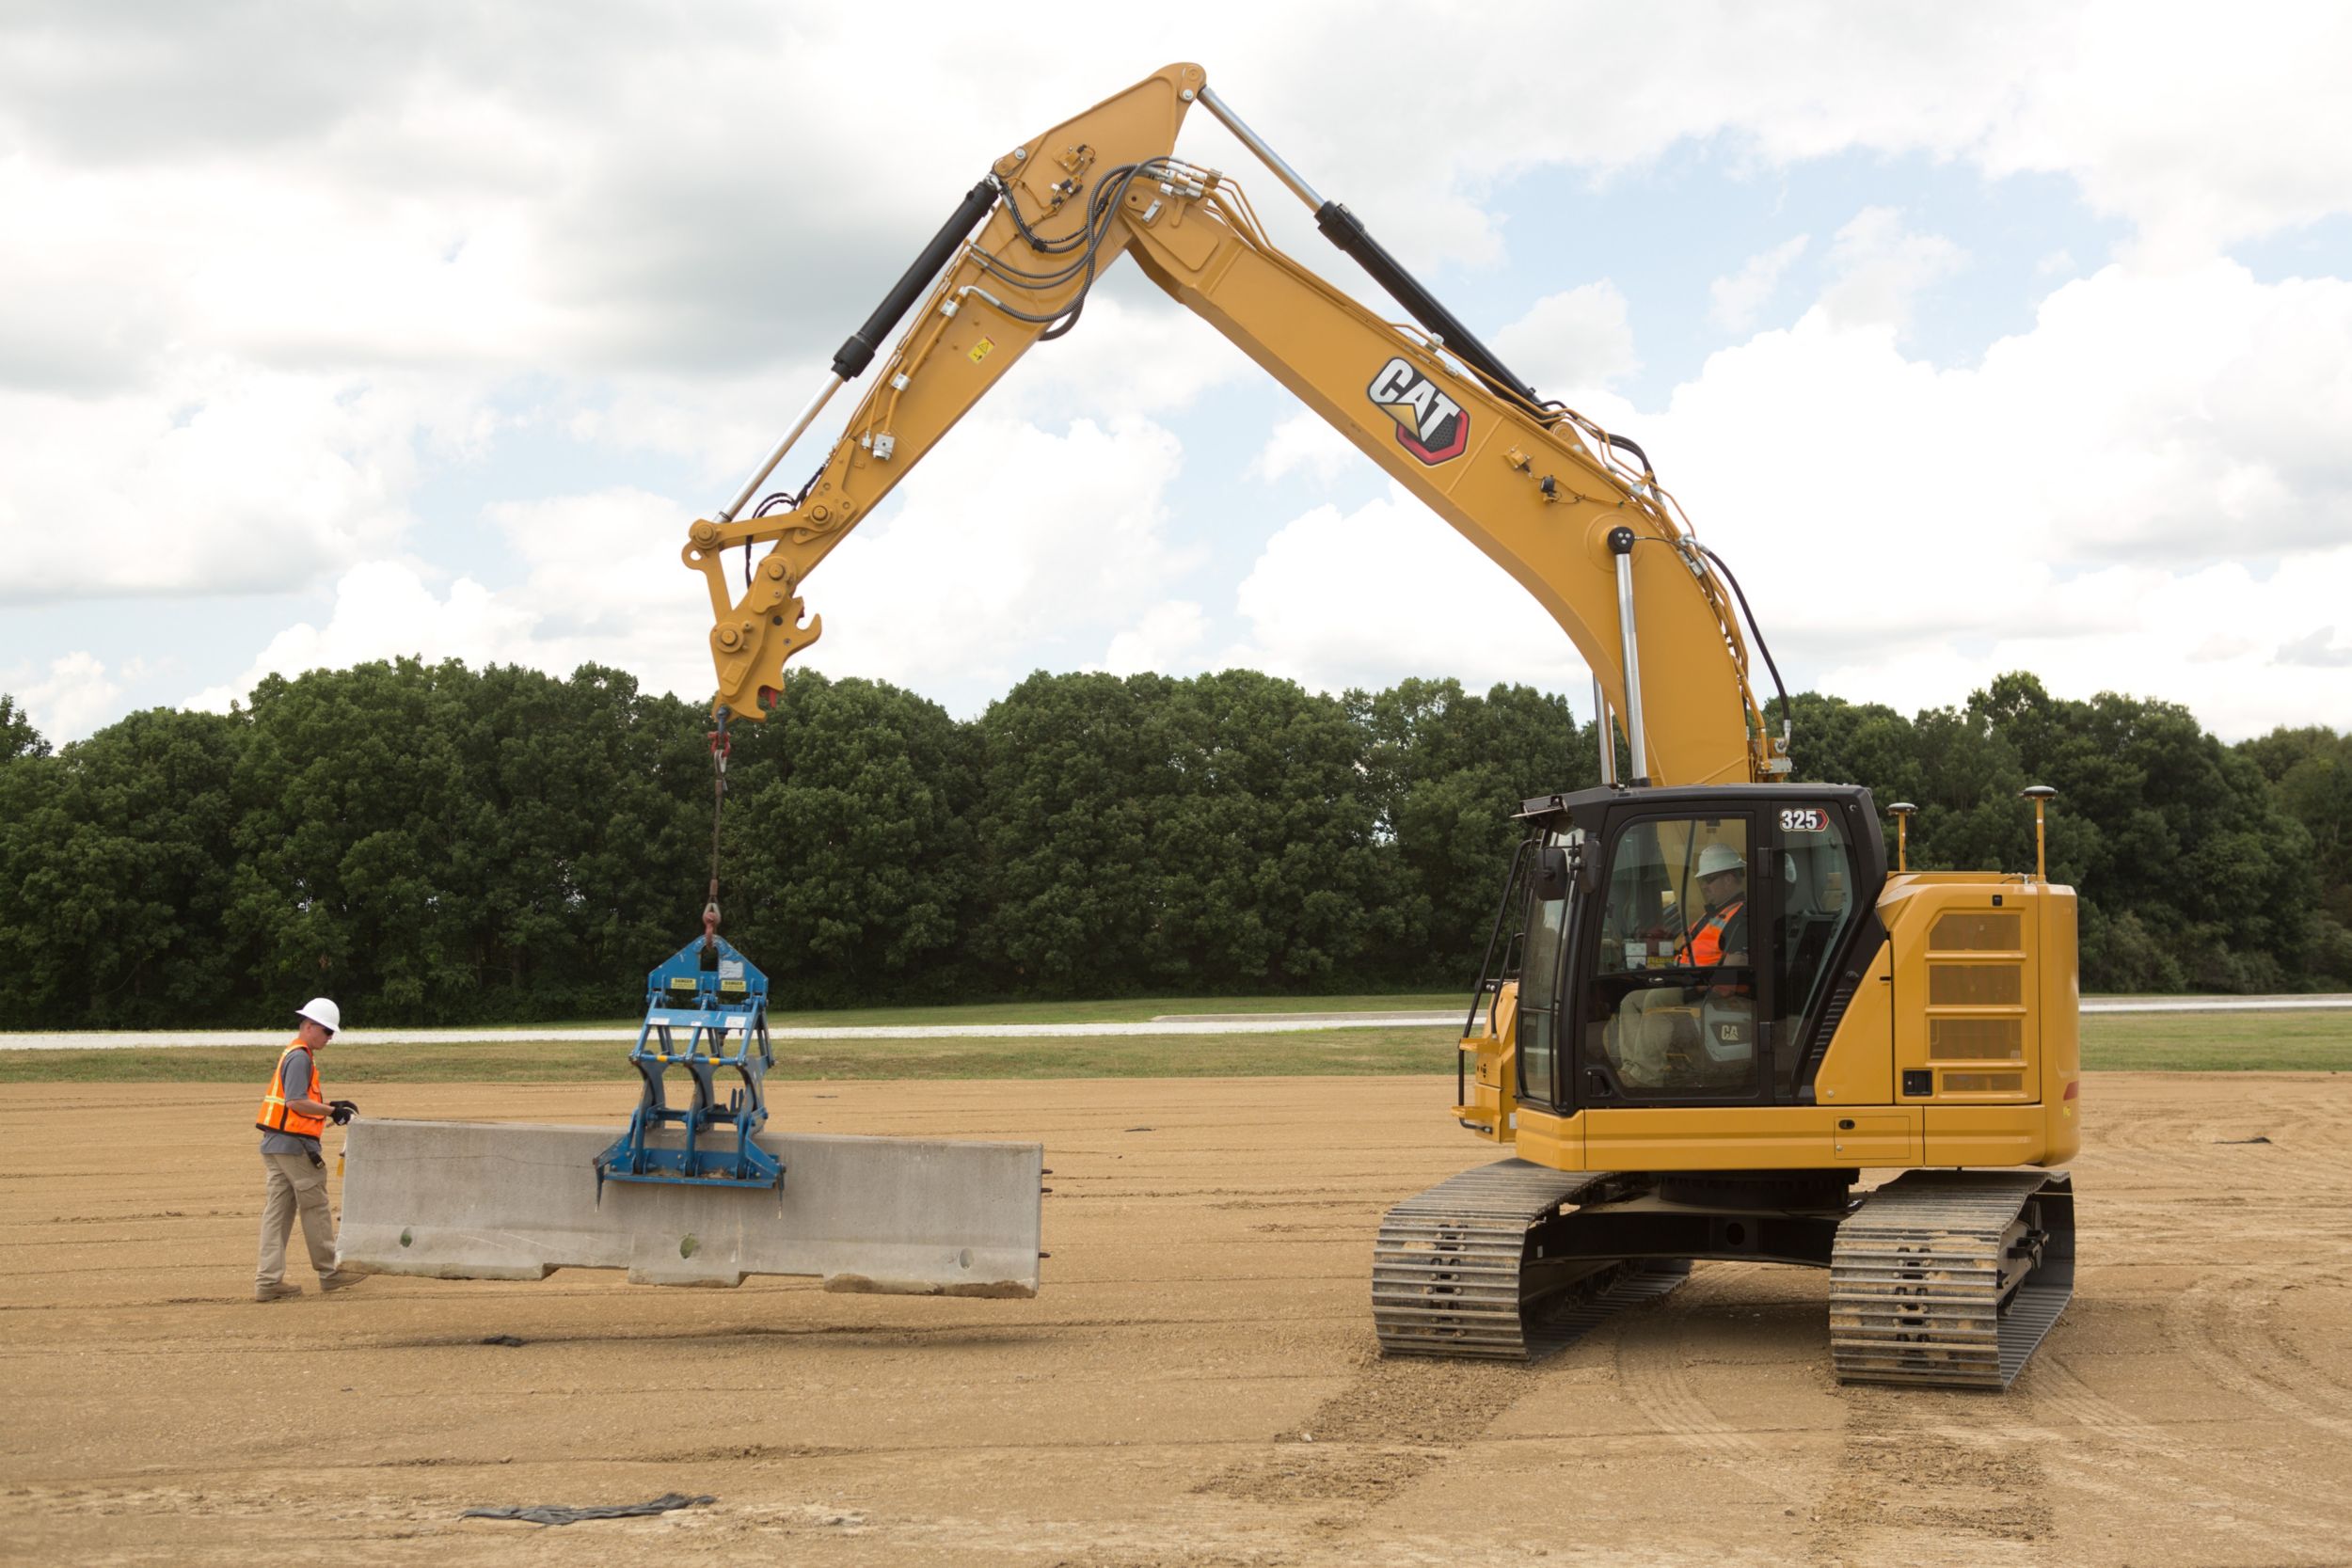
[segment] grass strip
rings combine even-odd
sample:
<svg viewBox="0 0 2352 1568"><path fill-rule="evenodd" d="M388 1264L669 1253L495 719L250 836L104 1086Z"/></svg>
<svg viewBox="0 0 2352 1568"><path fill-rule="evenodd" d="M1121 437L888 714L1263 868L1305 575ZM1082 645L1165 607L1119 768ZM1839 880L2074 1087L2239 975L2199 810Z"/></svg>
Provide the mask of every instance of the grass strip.
<svg viewBox="0 0 2352 1568"><path fill-rule="evenodd" d="M1455 1052L1451 1030L1423 1028L1336 1029L1277 1035L1131 1036L778 1042L771 1081L913 1079L1021 1079L1406 1074L1451 1071ZM519 1036L483 1043L331 1048L322 1055L322 1074L332 1085L363 1084L637 1082L621 1042L537 1041ZM151 1051L0 1052L0 1083L261 1083L278 1058L277 1047L194 1047Z"/></svg>
<svg viewBox="0 0 2352 1568"><path fill-rule="evenodd" d="M1451 1072L1454 1055L1452 1029L1416 1027L1310 1030L1282 1034L854 1040L778 1043L771 1077L780 1081L912 1079L964 1080L1219 1076L1347 1076ZM2082 1022L2084 1066L2090 1070L2352 1070L2352 1011L2300 1013L2088 1016ZM322 1069L331 1084L635 1082L620 1042L547 1041L518 1032L513 1037L468 1044L356 1046L326 1053ZM277 1058L277 1047L196 1048L146 1051L0 1051L0 1083L260 1083Z"/></svg>

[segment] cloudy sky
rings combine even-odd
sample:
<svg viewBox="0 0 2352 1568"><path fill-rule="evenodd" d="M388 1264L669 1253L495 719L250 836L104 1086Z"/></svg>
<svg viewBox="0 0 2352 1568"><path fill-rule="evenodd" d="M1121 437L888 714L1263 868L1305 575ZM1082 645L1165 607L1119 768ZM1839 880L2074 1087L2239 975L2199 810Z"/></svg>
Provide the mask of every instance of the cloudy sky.
<svg viewBox="0 0 2352 1568"><path fill-rule="evenodd" d="M818 381L833 351L996 154L1173 59L1186 58L1325 194L1345 201L1527 378L1640 440L1745 587L1790 683L1916 710L2020 667L2073 696L2112 688L2185 702L2224 736L2352 718L2352 18L2346 7L1979 6L1213 5L1015 15L995 8L757 4L18 4L0 13L0 682L59 740L154 704L225 707L262 674L407 653L568 669L593 657L697 699L708 690L704 590L676 559L685 523L724 504ZM1122 267L1067 340L1039 347L808 583L826 636L799 664L898 681L969 716L1030 670L1266 668L1329 690L1428 673L1588 690L1577 656L1504 576L1386 482L1217 336ZM1221 127L1196 112L1178 150L1237 175L1287 248L1359 295L1373 288Z"/></svg>

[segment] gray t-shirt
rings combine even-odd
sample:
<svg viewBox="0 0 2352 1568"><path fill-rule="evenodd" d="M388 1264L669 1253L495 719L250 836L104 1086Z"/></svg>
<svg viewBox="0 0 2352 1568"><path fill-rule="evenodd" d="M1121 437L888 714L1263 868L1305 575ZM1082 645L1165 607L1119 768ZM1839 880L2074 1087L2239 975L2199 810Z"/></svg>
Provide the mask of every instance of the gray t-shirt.
<svg viewBox="0 0 2352 1568"><path fill-rule="evenodd" d="M310 1064L312 1059L307 1053L288 1052L281 1058L278 1091L287 1101L308 1098ZM263 1130L259 1151L265 1154L318 1154L321 1150L321 1139L290 1132Z"/></svg>

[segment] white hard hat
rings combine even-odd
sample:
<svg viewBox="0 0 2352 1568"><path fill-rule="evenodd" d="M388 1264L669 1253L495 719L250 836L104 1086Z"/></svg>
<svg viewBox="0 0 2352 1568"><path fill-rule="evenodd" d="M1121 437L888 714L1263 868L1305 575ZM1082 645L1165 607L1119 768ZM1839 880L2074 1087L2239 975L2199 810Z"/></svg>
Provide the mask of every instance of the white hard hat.
<svg viewBox="0 0 2352 1568"><path fill-rule="evenodd" d="M323 997L315 997L297 1010L297 1017L317 1022L331 1034L340 1031L340 1010L335 1001Z"/></svg>
<svg viewBox="0 0 2352 1568"><path fill-rule="evenodd" d="M1729 871L1744 872L1746 863L1738 851L1725 844L1710 843L1702 847L1698 862L1698 874L1703 879Z"/></svg>

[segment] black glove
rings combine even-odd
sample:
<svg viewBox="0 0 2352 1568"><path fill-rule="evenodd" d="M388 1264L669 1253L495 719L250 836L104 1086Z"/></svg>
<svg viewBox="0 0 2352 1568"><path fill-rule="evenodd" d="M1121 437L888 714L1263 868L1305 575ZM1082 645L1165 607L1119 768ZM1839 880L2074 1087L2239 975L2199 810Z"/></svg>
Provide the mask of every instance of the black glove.
<svg viewBox="0 0 2352 1568"><path fill-rule="evenodd" d="M356 1102L348 1100L336 1100L329 1101L329 1119L340 1126L348 1124L359 1111Z"/></svg>

